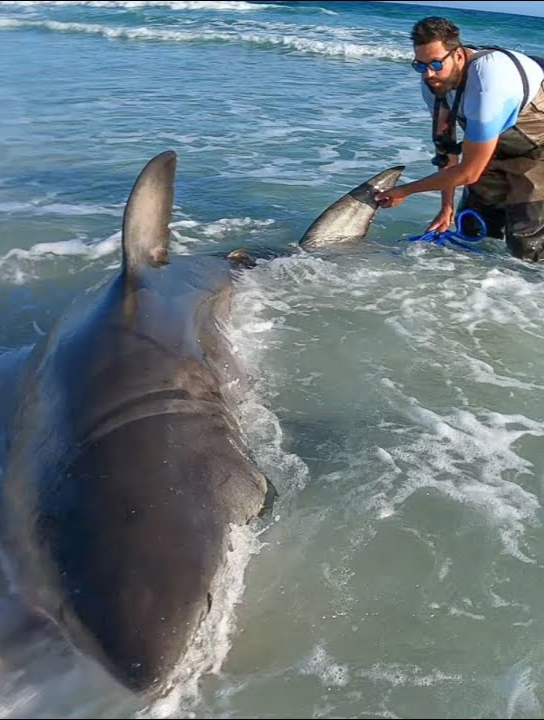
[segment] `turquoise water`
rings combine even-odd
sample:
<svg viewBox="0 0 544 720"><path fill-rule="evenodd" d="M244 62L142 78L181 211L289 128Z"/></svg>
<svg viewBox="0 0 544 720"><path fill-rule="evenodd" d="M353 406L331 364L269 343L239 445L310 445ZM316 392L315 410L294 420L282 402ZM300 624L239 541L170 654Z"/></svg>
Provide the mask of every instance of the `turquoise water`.
<svg viewBox="0 0 544 720"><path fill-rule="evenodd" d="M335 258L298 255L264 262L237 282L231 335L254 379L244 409L244 425L257 460L281 491L274 520L260 533L237 533L223 598L166 698L153 707L127 697L53 635L35 635L23 647L0 646L0 712L3 717L159 717L539 718L544 706L544 535L543 531L544 303L542 271L509 258L501 242L485 241L490 257L405 243L403 237L421 231L438 210L439 198L431 194L411 198L393 210L380 212L360 253ZM179 154L173 225L175 253L225 252L241 245L291 250L311 221L337 197L387 166L403 163L407 181L431 172L430 122L410 66L409 29L425 8L379 2L55 2L0 3L0 380L9 384L13 355L50 328L66 303L119 266L119 233L124 204L136 175L151 156L170 147ZM499 14L451 11L467 42L494 42L544 55L544 20Z"/></svg>

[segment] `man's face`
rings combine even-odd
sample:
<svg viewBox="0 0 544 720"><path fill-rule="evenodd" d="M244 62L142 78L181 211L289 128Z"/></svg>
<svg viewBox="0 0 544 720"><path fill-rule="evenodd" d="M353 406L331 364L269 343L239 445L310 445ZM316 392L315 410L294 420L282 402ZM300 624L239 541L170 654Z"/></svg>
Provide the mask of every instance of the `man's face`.
<svg viewBox="0 0 544 720"><path fill-rule="evenodd" d="M443 96L451 90L457 87L462 76L462 72L464 57L461 47L450 51L445 47L441 41L433 41L433 42L415 47L415 61L423 63L430 63L433 61L442 61L442 69L436 70L427 65L423 74L423 78L427 85L439 96Z"/></svg>

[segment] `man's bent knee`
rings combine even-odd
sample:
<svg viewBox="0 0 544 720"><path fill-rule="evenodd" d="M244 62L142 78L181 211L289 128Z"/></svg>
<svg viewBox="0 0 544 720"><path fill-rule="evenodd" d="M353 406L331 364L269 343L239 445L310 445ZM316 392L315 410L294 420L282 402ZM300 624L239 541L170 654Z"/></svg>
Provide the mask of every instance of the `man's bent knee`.
<svg viewBox="0 0 544 720"><path fill-rule="evenodd" d="M513 256L523 260L535 262L544 260L544 202L534 202L507 207L507 220L506 243L509 250Z"/></svg>
<svg viewBox="0 0 544 720"><path fill-rule="evenodd" d="M523 237L512 235L507 233L506 240L507 247L513 256L522 260L534 262L544 261L544 236L538 237Z"/></svg>

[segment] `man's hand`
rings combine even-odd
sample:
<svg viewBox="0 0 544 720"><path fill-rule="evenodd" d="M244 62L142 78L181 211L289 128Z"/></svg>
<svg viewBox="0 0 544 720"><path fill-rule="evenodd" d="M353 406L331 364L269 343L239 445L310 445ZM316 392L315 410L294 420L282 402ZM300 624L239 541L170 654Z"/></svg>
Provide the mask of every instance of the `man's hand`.
<svg viewBox="0 0 544 720"><path fill-rule="evenodd" d="M463 143L463 159L458 165L452 166L417 181L409 182L386 191L376 193L374 197L380 207L393 207L399 204L407 197L412 194L439 190L452 197L456 187L474 184L478 181L491 159L496 148L498 137L486 142L472 142L465 137Z"/></svg>
<svg viewBox="0 0 544 720"><path fill-rule="evenodd" d="M402 186L398 186L385 191L376 193L374 198L381 208L389 208L394 207L400 204L405 200L407 196Z"/></svg>
<svg viewBox="0 0 544 720"><path fill-rule="evenodd" d="M452 207L447 207L442 209L427 228L427 232L431 231L444 232L453 224L454 220L454 211Z"/></svg>

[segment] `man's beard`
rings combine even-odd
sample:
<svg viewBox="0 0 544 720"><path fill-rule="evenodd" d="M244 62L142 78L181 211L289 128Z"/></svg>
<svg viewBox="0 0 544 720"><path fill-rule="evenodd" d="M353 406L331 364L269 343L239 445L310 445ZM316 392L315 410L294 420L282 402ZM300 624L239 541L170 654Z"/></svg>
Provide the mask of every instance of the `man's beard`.
<svg viewBox="0 0 544 720"><path fill-rule="evenodd" d="M451 74L447 80L441 81L434 86L427 80L424 81L434 94L440 97L444 97L449 92L459 86L462 75L462 70L459 68L454 68Z"/></svg>

